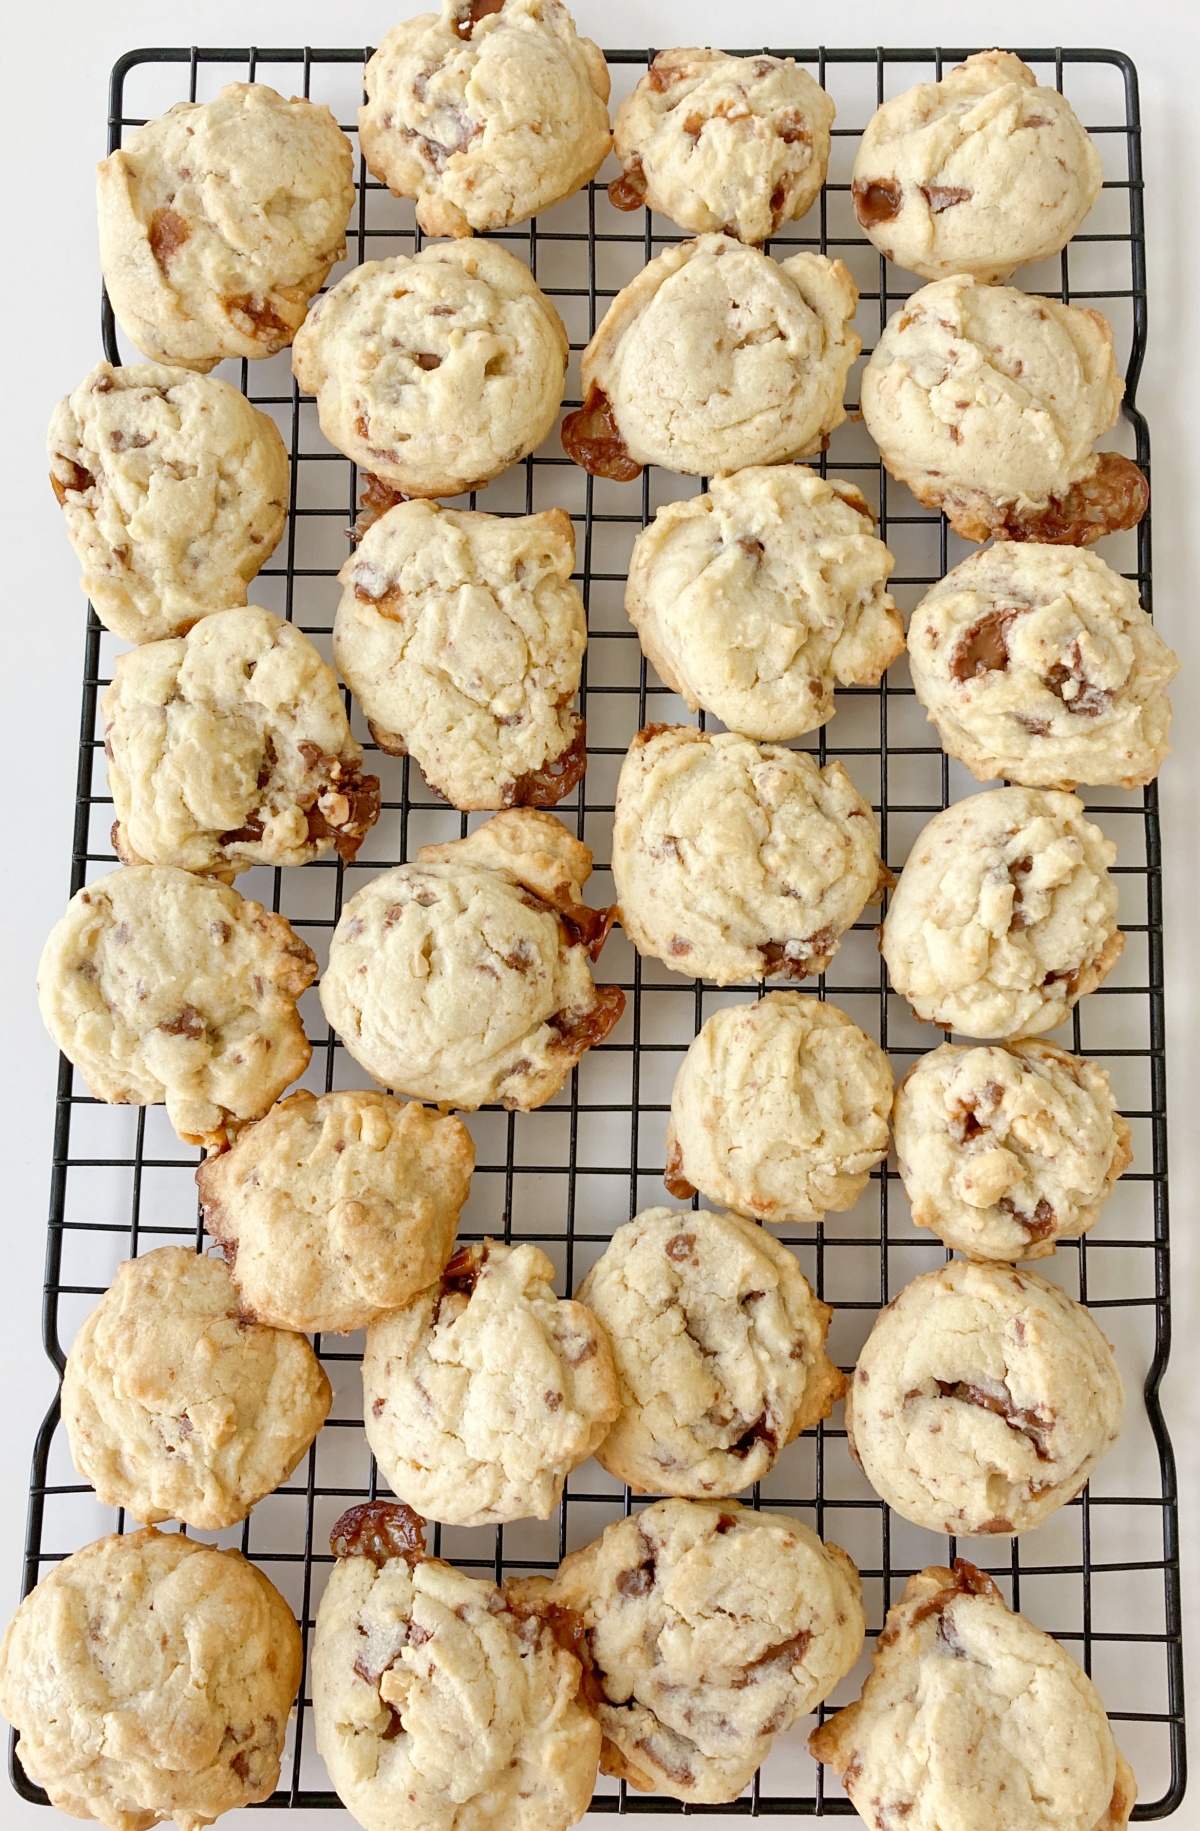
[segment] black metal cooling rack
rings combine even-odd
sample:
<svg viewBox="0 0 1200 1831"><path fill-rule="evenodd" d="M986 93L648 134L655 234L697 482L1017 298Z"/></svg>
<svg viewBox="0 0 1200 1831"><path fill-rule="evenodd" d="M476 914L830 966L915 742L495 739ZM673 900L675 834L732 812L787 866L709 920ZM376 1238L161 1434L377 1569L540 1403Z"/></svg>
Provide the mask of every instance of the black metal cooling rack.
<svg viewBox="0 0 1200 1831"><path fill-rule="evenodd" d="M1158 1393L1170 1345L1160 853L1156 790L1089 794L1090 813L1118 841L1126 952L1111 980L1077 1009L1060 1040L1103 1061L1134 1129L1136 1157L1090 1239L1065 1245L1050 1273L1091 1304L1117 1345L1131 1396L1124 1439L1083 1496L1022 1541L947 1544L890 1516L849 1461L843 1428L828 1422L788 1449L752 1502L797 1511L852 1552L863 1573L872 1635L910 1571L963 1550L993 1572L1013 1603L1062 1639L1096 1678L1142 1786L1137 1818L1166 1817L1182 1799L1185 1777L1176 1478ZM629 995L622 1026L574 1072L569 1089L540 1113L473 1115L479 1162L462 1232L539 1240L569 1291L626 1215L662 1200L662 1139L673 1071L695 1031L716 1006L758 988L721 993L638 959L617 935L602 965ZM202 1240L191 1179L197 1156L177 1143L160 1109L109 1108L91 1099L64 1060L59 1073L45 1292L45 1350L60 1371L71 1334L124 1257L169 1239ZM589 774L558 811L596 850L592 901L604 900L615 771L633 732L649 718L687 717L647 670L619 603L630 542L656 506L693 486L656 472L624 486L586 477L567 462L556 439L490 488L484 507L513 514L558 504L572 512L591 636L580 699L589 722ZM1106 187L1084 230L1058 260L1019 276L1025 287L1096 304L1113 319L1128 374L1123 436L1146 471L1150 440L1134 398L1146 340L1146 278L1137 76L1125 55L1099 49L1024 50L1040 78L1068 92L1104 154ZM292 477L287 537L253 592L326 645L358 484L352 467L320 439L312 406L293 387L286 355L239 369L242 390L276 418L290 446ZM337 1395L330 1420L291 1483L219 1543L235 1543L271 1574L296 1611L308 1650L331 1522L346 1505L375 1493L375 1472L360 1429L356 1342L316 1340ZM915 283L868 247L848 205L852 144L878 101L968 55L960 49L792 51L834 95L839 110L830 179L816 208L772 245L827 250L850 263L863 295L859 322L866 344ZM901 661L880 687L838 693L838 719L811 740L819 759L840 756L878 809L886 858L898 868L920 824L971 785L930 740ZM836 1306L831 1351L848 1368L877 1308L907 1278L946 1256L911 1224L894 1170L884 1169L852 1212L785 1234L818 1292ZM577 354L615 291L679 232L662 219L613 212L601 181L546 216L500 238L523 254L564 317ZM244 75L330 101L351 134L364 49L160 49L129 52L112 71L109 150L143 117ZM410 761L379 757L384 815L353 866L326 860L297 872L257 872L239 886L282 911L319 951L338 917L349 873L371 874L468 825L431 796ZM438 1548L461 1565L496 1573L549 1567L632 1504L620 1487L590 1464L572 1479L557 1519L488 1533L440 1531ZM898 564L892 590L905 608L968 549L888 478L854 416L834 437L820 468L852 476L873 499ZM42 1426L33 1459L25 1580L115 1523L70 1469L55 1405ZM70 891L112 864L97 704L116 646L89 609ZM813 996L832 995L904 1065L934 1042L888 988L870 919L849 935ZM806 1755L800 1730L780 1739L753 1786L727 1811L741 1815L848 1815L853 1808ZM351 263L419 245L409 208L392 201L360 164ZM337 1806L313 1749L307 1674L273 1806ZM360 1081L310 994L305 1007L315 1058L305 1081L318 1089ZM1151 594L1149 520L1135 535L1105 542L1105 555ZM601 1780L594 1811L679 1812L677 1803ZM618 82L634 80L653 52L608 52ZM104 354L127 359L106 301L101 312ZM23 1798L46 1803L13 1760L13 1781ZM857 1695L861 1667L828 1706Z"/></svg>

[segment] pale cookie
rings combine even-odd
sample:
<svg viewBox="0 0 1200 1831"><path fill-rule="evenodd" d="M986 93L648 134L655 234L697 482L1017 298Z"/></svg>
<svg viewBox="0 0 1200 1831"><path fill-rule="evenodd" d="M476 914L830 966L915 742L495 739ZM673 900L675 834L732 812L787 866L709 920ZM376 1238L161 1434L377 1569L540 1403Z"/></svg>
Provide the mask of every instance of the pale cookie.
<svg viewBox="0 0 1200 1831"><path fill-rule="evenodd" d="M469 1577L447 1563L424 1555L420 1521L405 1506L376 1502L352 1508L336 1523L330 1541L336 1560L319 1607L313 1649L313 1711L317 1746L340 1798L365 1831L566 1831L587 1809L597 1771L601 1734L581 1695L587 1675L576 1652L582 1627L565 1609L511 1602L495 1584Z"/></svg>
<svg viewBox="0 0 1200 1831"><path fill-rule="evenodd" d="M171 866L227 879L255 865L302 865L335 849L344 860L353 859L379 811L379 780L361 772L363 751L352 735L336 676L301 630L259 606L212 611L182 637L148 643L116 658L111 684L102 698L109 785L114 806L113 846L123 863Z"/></svg>
<svg viewBox="0 0 1200 1831"><path fill-rule="evenodd" d="M1103 176L1100 155L1063 94L1038 84L1032 71L1012 52L990 51L975 54L936 83L920 84L883 104L868 123L855 155L852 195L858 221L876 247L889 259L931 281L965 273L983 281L1004 281L1019 267L1056 255L1073 237L1099 195Z"/></svg>
<svg viewBox="0 0 1200 1831"><path fill-rule="evenodd" d="M206 1230L222 1244L238 1287L244 1311L275 1328L340 1333L357 1331L436 1281L452 1252L459 1214L467 1198L475 1152L470 1135L460 1121L374 1091L354 1089L315 1096L304 1089L289 1096L255 1124L242 1131L229 1151L206 1160L195 1173Z"/></svg>
<svg viewBox="0 0 1200 1831"><path fill-rule="evenodd" d="M1108 872L1118 853L1075 796L1056 791L1010 787L971 796L930 819L915 841L882 928L880 945L894 989L908 1000L917 1017L971 1037L1003 1039L1041 1033L1061 1024L1081 997L1101 984L1118 959L1125 941L1117 926L1117 885Z"/></svg>
<svg viewBox="0 0 1200 1831"><path fill-rule="evenodd" d="M442 0L441 13L422 13L392 28L368 63L363 77L367 101L359 112L360 143L369 169L398 196L416 198L416 220L427 235L457 237L512 226L574 194L592 178L610 149L609 74L603 53L590 39L577 36L571 15L559 0Z"/></svg>
<svg viewBox="0 0 1200 1831"><path fill-rule="evenodd" d="M338 576L343 590L333 626L336 665L364 711L374 740L389 754L412 754L430 786L461 810L554 804L578 785L586 766L584 720L570 707L578 689L587 635L586 612L572 578L576 547L571 519L561 508L523 517L500 517L415 501L398 504L373 523Z"/></svg>
<svg viewBox="0 0 1200 1831"><path fill-rule="evenodd" d="M562 440L568 455L589 472L619 480L631 480L648 463L686 474L716 475L813 454L845 417L843 398L848 370L861 349L861 338L850 326L858 304L858 291L844 263L805 250L781 262L726 235L710 233L665 250L619 293L581 356L583 405L563 421Z"/></svg>
<svg viewBox="0 0 1200 1831"><path fill-rule="evenodd" d="M846 1383L824 1350L832 1310L815 1298L793 1254L760 1227L734 1214L650 1208L619 1229L576 1293L598 1316L612 1343L620 1392L620 1414L596 1455L602 1466L637 1490L701 1498L737 1492L766 1477L783 1447L828 1415Z"/></svg>
<svg viewBox="0 0 1200 1831"><path fill-rule="evenodd" d="M914 1279L877 1315L844 1399L850 1450L885 1503L914 1524L953 1535L1018 1534L1038 1525L1076 1495L1120 1434L1124 1401L1123 1385L1111 1348L1086 1308L1035 1274L1006 1265L954 1261Z"/></svg>
<svg viewBox="0 0 1200 1831"><path fill-rule="evenodd" d="M509 1587L519 1595L557 1603L582 1614L602 1694L596 1707L604 1739L600 1766L636 1788L695 1803L724 1803L736 1798L769 1753L773 1737L815 1709L854 1665L864 1641L861 1583L851 1559L796 1518L722 1502L669 1499L612 1524L599 1540L567 1556L553 1579L533 1578Z"/></svg>
<svg viewBox="0 0 1200 1831"><path fill-rule="evenodd" d="M596 1450L618 1415L617 1381L606 1333L583 1302L558 1300L553 1290L554 1266L536 1246L486 1243L460 1247L437 1282L370 1326L362 1365L363 1411L367 1439L382 1474L397 1496L424 1515L454 1526L492 1526L523 1518L548 1519L560 1500L566 1476Z"/></svg>
<svg viewBox="0 0 1200 1831"><path fill-rule="evenodd" d="M168 867L138 866L116 870L77 893L46 941L38 971L38 999L44 1022L59 1048L82 1074L93 1096L106 1102L139 1105L163 1103L181 1140L211 1148L223 1146L234 1123L261 1117L284 1089L305 1070L312 1054L295 1004L317 974L316 957L284 920L226 886Z"/></svg>
<svg viewBox="0 0 1200 1831"><path fill-rule="evenodd" d="M1139 787L1156 777L1169 748L1171 710L1167 689L1180 664L1141 606L1136 587L1087 549L1004 542L969 557L931 590L913 612L908 637L912 681L946 752L966 764L980 781L1000 776L1028 786L1074 787L1077 782Z"/></svg>
<svg viewBox="0 0 1200 1831"><path fill-rule="evenodd" d="M978 1260L1030 1260L1054 1253L1057 1241L1088 1233L1116 1182L1132 1160L1130 1127L1118 1112L1109 1077L1101 1067L1045 1041L973 1047L945 1044L919 1060L900 1083L893 1113L900 1175L917 1225L930 1228L946 1245Z"/></svg>
<svg viewBox="0 0 1200 1831"><path fill-rule="evenodd" d="M407 497L453 496L479 488L538 446L552 429L561 403L568 352L568 337L557 312L523 263L496 242L457 241L425 245L418 253L363 263L318 301L294 344L293 369L301 390L316 395L320 429L338 450Z"/></svg>
<svg viewBox="0 0 1200 1831"><path fill-rule="evenodd" d="M889 320L862 375L862 415L889 472L909 487L924 506L943 511L957 533L970 540L1007 539L1090 545L1107 533L1135 526L1146 510L1149 486L1136 464L1114 452L1093 453L1094 442L1115 424L1125 387L1114 358L1112 326L1099 312L956 276L922 288Z"/></svg>
<svg viewBox="0 0 1200 1831"><path fill-rule="evenodd" d="M237 1288L224 1261L181 1247L164 1247L121 1265L109 1290L78 1331L67 1359L62 1388L62 1415L75 1465L105 1505L125 1508L139 1521L153 1523L172 1518L201 1529L218 1530L243 1520L257 1502L287 1480L315 1438L331 1406L331 1385L305 1336L265 1326L242 1312Z"/></svg>
<svg viewBox="0 0 1200 1831"><path fill-rule="evenodd" d="M781 1224L819 1221L826 1212L850 1209L866 1186L872 1169L887 1156L893 1078L888 1058L876 1043L836 1006L800 992L775 991L756 1003L727 1006L710 1016L689 1048L674 1082L666 1141L666 1187L685 1200L699 1191L710 1200L751 1219Z"/></svg>
<svg viewBox="0 0 1200 1831"><path fill-rule="evenodd" d="M101 362L53 412L47 440L51 482L82 572L80 583L106 628L133 643L183 634L214 607L245 603L247 584L269 559L284 529L289 491L288 453L274 423L227 383L183 369L141 365L119 368Z"/></svg>
<svg viewBox="0 0 1200 1831"><path fill-rule="evenodd" d="M705 734L691 727L648 726L634 739L620 772L613 831L612 865L622 925L640 954L657 958L677 972L725 984L783 976L798 979L825 971L842 935L891 879L879 857L879 829L870 808L839 761L821 768L804 752L757 744L731 733Z"/></svg>
<svg viewBox="0 0 1200 1831"><path fill-rule="evenodd" d="M225 357L264 358L289 345L332 266L345 255L345 234L355 195L352 148L328 108L298 97L286 100L267 85L234 83L207 103L182 103L135 131L97 168L100 251L105 283L117 320L139 350L149 357L204 372Z"/></svg>
<svg viewBox="0 0 1200 1831"><path fill-rule="evenodd" d="M300 1682L303 1660L300 1632L285 1600L263 1574L238 1553L148 1528L100 1539L53 1566L21 1604L0 1648L0 1709L18 1731L18 1760L29 1779L45 1788L53 1805L73 1818L93 1819L115 1831L148 1831L166 1819L183 1831L201 1831L225 1812L265 1800L278 1782L288 1716Z"/></svg>
<svg viewBox="0 0 1200 1831"><path fill-rule="evenodd" d="M859 1700L832 1716L809 1737L811 1753L842 1777L851 1801L867 1825L904 1826L906 1831L1119 1831L1128 1823L1137 1792L1134 1774L1116 1747L1103 1705L1092 1681L1056 1641L1006 1605L993 1580L962 1559L952 1569L930 1567L910 1577L872 1652L872 1669Z"/></svg>
<svg viewBox="0 0 1200 1831"><path fill-rule="evenodd" d="M659 52L631 94L618 106L614 121L614 148L624 171L608 188L614 206L627 211L643 205L667 216L691 233L722 231L752 245L768 239L783 223L803 217L817 198L826 175L835 107L829 95L794 60L766 55L738 58L714 49L686 48Z"/></svg>
<svg viewBox="0 0 1200 1831"><path fill-rule="evenodd" d="M319 993L325 1014L355 1060L385 1086L444 1107L472 1110L491 1101L524 1111L540 1106L559 1091L586 1050L609 1034L625 1006L619 987L594 985L588 964L603 944L611 914L584 906L582 886L591 871L591 852L552 815L524 808L496 815L464 840L421 848L416 860L375 877L347 903L334 933Z"/></svg>
<svg viewBox="0 0 1200 1831"><path fill-rule="evenodd" d="M784 741L811 731L834 716L834 679L844 685L875 685L904 646L903 624L886 586L895 561L875 532L875 519L862 493L846 482L825 480L805 466L753 467L714 481L708 493L663 506L635 541L625 594L625 609L658 676L695 712L703 707L731 729L757 739Z"/></svg>

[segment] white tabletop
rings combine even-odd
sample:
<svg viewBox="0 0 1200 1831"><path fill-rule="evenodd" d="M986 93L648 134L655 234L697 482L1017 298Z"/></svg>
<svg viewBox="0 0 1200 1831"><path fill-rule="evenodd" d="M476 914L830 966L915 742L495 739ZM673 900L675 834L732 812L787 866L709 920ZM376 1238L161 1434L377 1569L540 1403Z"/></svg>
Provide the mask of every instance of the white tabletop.
<svg viewBox="0 0 1200 1831"><path fill-rule="evenodd" d="M4 1328L0 1332L0 1537L0 1620L19 1597L29 1456L55 1381L40 1346L40 1309L57 1058L35 1010L34 975L42 940L67 900L84 617L75 564L46 481L43 444L49 408L100 356L92 166L106 148L107 71L119 52L145 44L343 43L376 41L403 10L377 0L293 0L285 7L269 0L107 0L54 7L14 6L6 31L5 168L0 244L9 254L1 506L11 578L3 614L10 630L10 664L3 674L8 868L0 968L7 1031L0 1066L8 1125ZM1149 252L1150 342L1138 399L1149 420L1154 449L1155 615L1185 665L1176 689L1175 751L1163 774L1169 1094L1174 1231L1175 1345L1165 1396L1182 1487L1185 1633L1200 1646L1200 1409L1194 1398L1200 1379L1200 976L1195 945L1200 894L1200 831L1194 793L1200 781L1200 613L1193 598L1200 575L1200 234L1200 133L1195 110L1195 60L1200 54L1200 9L1181 0L1009 1L1002 10L1007 44L1109 45L1128 51L1140 68ZM995 42L997 9L972 0L911 0L902 8L876 0L826 12L777 0L741 0L735 9L702 0L574 0L579 28L607 45L816 41L834 44ZM0 1780L0 1826L13 1831L60 1822L14 1797ZM303 1812L288 1816L296 1831L349 1823L348 1816ZM1200 1829L1200 1789L1174 1821ZM233 1831L263 1822L239 1811L221 1821Z"/></svg>

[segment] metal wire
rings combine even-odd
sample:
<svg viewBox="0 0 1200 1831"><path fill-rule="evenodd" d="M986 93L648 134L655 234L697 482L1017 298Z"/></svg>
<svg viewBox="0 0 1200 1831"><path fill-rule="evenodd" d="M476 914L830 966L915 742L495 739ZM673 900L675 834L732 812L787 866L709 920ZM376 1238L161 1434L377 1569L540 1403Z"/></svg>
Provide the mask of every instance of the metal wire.
<svg viewBox="0 0 1200 1831"><path fill-rule="evenodd" d="M1181 1800L1185 1777L1176 1476L1158 1393L1170 1345L1160 833L1155 788L1133 795L1107 789L1087 796L1090 812L1118 841L1128 967L1075 1010L1070 1045L1101 1061L1116 1078L1138 1143L1136 1160L1090 1240L1066 1243L1056 1265L1145 1369L1143 1410L1131 1403L1125 1434L1133 1474L1113 1492L1100 1471L1091 1491L1034 1534L965 1548L1111 1689L1136 1664L1136 1689L1109 1712L1159 1780L1134 1816L1165 1817ZM626 1018L610 1040L586 1057L564 1094L540 1113L473 1116L479 1163L463 1231L543 1242L569 1292L625 1215L662 1200L662 1136L673 1068L706 1015L754 986L721 994L642 961L615 939L603 965L625 962ZM64 1059L58 1077L44 1308L45 1351L61 1372L72 1328L104 1289L118 1258L170 1240L204 1240L190 1188L196 1157L174 1141L160 1113L106 1107L90 1098ZM596 850L601 900L617 760L646 718L686 716L650 674L619 608L621 549L664 499L691 486L658 473L621 486L581 476L554 441L524 463L524 495L503 497L502 513L562 504L572 512L591 637L580 696L589 724L589 775L558 811ZM1057 291L1127 317L1126 417L1138 463L1149 470L1149 433L1134 398L1146 342L1146 278L1137 76L1129 59L1113 51L1036 49L1020 55L1060 90L1087 66L1108 70L1118 92L1114 118L1091 124L1108 155L1105 207L1060 258ZM300 1620L307 1656L330 1523L345 1506L377 1491L357 1409L357 1341L316 1341L338 1395L330 1420L295 1477L233 1533L204 1536L239 1545L284 1589ZM925 729L901 662L879 688L839 692L839 718L808 744L819 760L842 757L877 806L887 861L897 869L918 827L965 788ZM957 1549L894 1519L851 1468L843 1428L824 1424L786 1452L751 1504L796 1511L852 1550L864 1576L873 1635L908 1573ZM307 564L310 523L343 528L357 506L354 468L317 439L313 414L286 373L279 363L239 366L242 391L277 418L289 444L292 472L287 538L260 578L284 614L326 639L335 602L337 562ZM894 1169L882 1170L853 1214L784 1235L836 1313L831 1347L849 1367L874 1312L903 1281L944 1255L910 1224ZM572 205L499 238L522 254L566 317L578 352L621 283L680 233L649 213L617 218L598 183ZM380 824L351 867L334 860L245 879L320 950L349 891L429 837L468 828L431 795L408 759L377 758L385 794ZM590 1465L571 1480L556 1523L484 1533L436 1532L434 1546L463 1566L493 1574L548 1567L632 1506L631 1497ZM944 520L915 510L852 424L837 432L820 468L852 477L877 501L881 533L899 559L893 590L910 603L959 556ZM178 65L177 99L194 98L208 66L236 66L309 95L324 76L363 62L370 49L171 48L131 51L112 70L109 150L137 120L125 112L126 81L146 65ZM36 1439L23 1588L96 1531L87 1485L72 1479L54 1403ZM854 139L877 100L969 54L965 49L794 50L838 100L838 138ZM105 840L110 802L95 766L103 744L97 714L112 643L88 609L70 891L115 862ZM812 994L832 993L904 1066L930 1046L889 988L864 919ZM775 241L777 254L807 246L855 260L867 317L878 330L912 285L866 246L835 173L814 212ZM725 1811L749 1815L849 1815L794 1733L781 1739L750 1790ZM352 259L420 246L420 235L359 160ZM306 1677L274 1806L337 1806L313 1753ZM304 1081L317 1088L362 1082L309 996L314 1063ZM602 1781L594 1811L680 1813L678 1803ZM1138 529L1133 577L1150 607L1150 520ZM122 360L108 298L100 311L105 355ZM25 1799L46 1802L12 1757L13 1784ZM610 65L645 67L652 51L614 51ZM342 494L316 503L325 476L341 474ZM1085 259L1089 284L1072 284L1071 263ZM324 589L319 617L310 616L312 590ZM858 67L870 81L842 94Z"/></svg>

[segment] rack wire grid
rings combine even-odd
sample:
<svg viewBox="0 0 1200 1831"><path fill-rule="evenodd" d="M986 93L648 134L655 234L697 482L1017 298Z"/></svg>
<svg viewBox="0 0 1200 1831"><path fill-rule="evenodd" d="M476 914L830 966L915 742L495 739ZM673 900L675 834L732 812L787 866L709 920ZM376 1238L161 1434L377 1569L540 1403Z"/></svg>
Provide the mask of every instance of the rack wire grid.
<svg viewBox="0 0 1200 1831"><path fill-rule="evenodd" d="M948 1542L889 1514L850 1459L839 1413L787 1449L750 1503L797 1513L850 1552L863 1573L871 1638L912 1570L965 1553L993 1573L1012 1603L1056 1635L1094 1676L1140 1782L1139 1819L1170 1814L1185 1788L1176 1477L1158 1394L1169 1346L1163 979L1158 803L1153 789L1087 793L1091 815L1117 842L1125 955L1107 983L1080 1004L1058 1040L1103 1062L1134 1132L1135 1158L1092 1233L1038 1267L1088 1303L1116 1346L1130 1398L1124 1437L1081 1497L1020 1541ZM723 1003L758 996L761 986L718 990L639 960L619 932L611 938L598 976L622 983L629 999L620 1028L584 1058L560 1097L537 1113L480 1112L469 1119L479 1158L461 1235L538 1240L568 1293L627 1216L663 1200L664 1126L674 1072L700 1023ZM653 470L626 485L588 477L566 460L556 437L487 489L486 509L512 515L562 505L574 521L590 637L580 698L588 723L589 772L558 811L597 854L591 901L609 901L608 856L616 772L630 739L650 719L685 722L687 713L650 672L621 608L632 537L662 503L704 484ZM197 1155L178 1143L162 1112L96 1103L64 1060L60 1070L45 1288L45 1347L55 1365L122 1258L173 1239L203 1244L192 1179ZM1146 470L1150 441L1134 398L1146 340L1145 252L1136 70L1122 53L1037 48L1020 53L1043 80L1066 92L1093 133L1106 167L1102 197L1067 252L1019 276L1025 288L1096 305L1111 317L1128 379L1120 441ZM221 370L279 424L291 453L290 515L285 538L252 594L297 622L326 652L358 486L353 467L320 437L314 403L299 396L283 355ZM361 1427L358 1338L316 1340L336 1393L329 1421L291 1481L216 1543L235 1544L272 1576L297 1614L308 1653L336 1515L377 1488ZM850 209L849 176L856 137L879 102L961 59L962 49L791 51L833 93L838 112L829 180L816 207L772 244L840 255L860 285L864 360L882 323L917 283L868 246ZM839 756L879 812L885 857L896 871L925 820L976 785L933 742L900 659L879 688L838 692L836 718L807 741L820 760ZM816 1290L835 1307L830 1352L848 1370L880 1305L914 1274L944 1261L944 1249L912 1225L894 1167L883 1167L853 1210L784 1234ZM664 219L616 213L605 195L610 168L575 198L499 238L525 258L567 323L573 351L565 407L578 403L578 355L614 293L680 232ZM163 49L131 51L111 73L110 150L141 120L244 76L329 102L352 136L367 49ZM471 824L430 793L410 760L378 756L384 813L356 860L250 874L239 886L283 913L320 953L348 892L424 844L456 836ZM630 1495L591 1462L572 1476L557 1517L494 1531L437 1530L434 1546L462 1566L495 1574L548 1568L632 1506ZM906 610L969 549L888 478L853 411L819 464L867 491L898 564L892 590ZM25 1587L70 1550L124 1523L74 1477L55 1406L43 1424L33 1460ZM868 911L811 995L833 998L888 1049L899 1072L937 1040L889 989ZM71 890L113 865L98 706L116 644L88 611ZM850 1804L806 1754L807 1722L780 1738L752 1786L726 1811L746 1815L850 1814ZM351 264L419 246L410 205L393 200L361 163L348 245ZM314 1747L306 1673L273 1806L338 1806ZM305 1083L319 1090L363 1081L308 993L303 1007L315 1054ZM1102 551L1150 596L1149 520L1134 535L1109 538ZM679 1804L601 1778L594 1811L680 1812ZM619 96L649 64L652 50L608 53ZM103 302L103 351L134 361ZM865 1658L820 1713L858 1695ZM13 1781L25 1799L46 1800L13 1760Z"/></svg>

